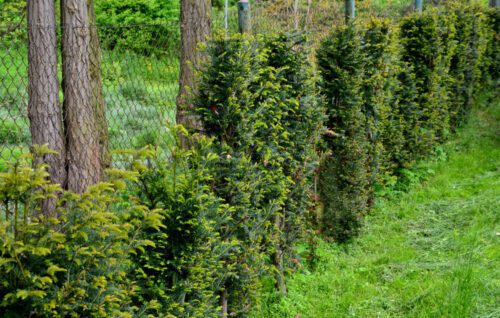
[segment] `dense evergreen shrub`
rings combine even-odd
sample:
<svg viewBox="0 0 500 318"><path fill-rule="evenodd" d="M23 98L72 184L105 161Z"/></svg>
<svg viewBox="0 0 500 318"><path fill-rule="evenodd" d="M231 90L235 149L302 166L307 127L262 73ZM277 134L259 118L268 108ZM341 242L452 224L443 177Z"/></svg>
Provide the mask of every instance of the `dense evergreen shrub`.
<svg viewBox="0 0 500 318"><path fill-rule="evenodd" d="M319 187L323 205L323 226L324 233L339 241L344 241L355 233L359 225L361 218L367 211L368 199L369 171L367 127L364 110L363 87L365 75L362 45L363 37L354 24L336 29L323 43L317 54L318 64L322 77L321 88L326 100L328 118L327 122L328 134L324 137L330 153L322 163Z"/></svg>
<svg viewBox="0 0 500 318"><path fill-rule="evenodd" d="M487 22L490 29L490 31L487 43L486 54L485 62L483 66L483 78L486 77L487 79L492 81L494 86L498 87L500 83L500 8L491 8L485 12L488 18Z"/></svg>
<svg viewBox="0 0 500 318"><path fill-rule="evenodd" d="M402 149L402 128L401 115L398 108L397 97L398 82L396 76L400 69L399 60L399 49L397 43L396 35L389 19L371 19L364 27L362 51L364 59L364 67L365 71L363 83L363 111L365 118L368 159L369 185L368 190L370 194L369 203L373 203L375 192L380 191L385 184L391 181L393 171L397 165L397 158Z"/></svg>
<svg viewBox="0 0 500 318"><path fill-rule="evenodd" d="M323 119L321 105L314 93L314 78L303 46L305 42L303 35L281 35L255 39L247 36L236 35L229 39L217 37L207 46L209 59L201 72L200 92L196 99L197 112L203 122L206 134L215 138L217 152L222 159L215 172L214 192L234 209L227 232L220 234L227 240L237 240L241 246L234 258L228 260L227 267L234 268L234 275L225 281L224 288L228 292L230 312L238 314L245 311L256 292L262 273L276 272L276 285L283 292L287 292L283 276L295 244L302 235L305 216L311 205L311 181L316 161L315 146ZM267 262L271 257L273 268Z"/></svg>
<svg viewBox="0 0 500 318"><path fill-rule="evenodd" d="M135 292L135 282L128 277L133 266L129 254L152 242L136 238L137 234L148 227L158 229L161 217L158 213L132 201L124 202L121 195L126 179L135 179L136 173L112 170L108 182L91 186L88 191L80 195L61 191L58 185L49 184L45 165L41 164L31 167L33 156L27 154L18 162L12 165L8 172L0 174L0 206L3 213L0 228L0 316L5 317L132 317L138 310L132 304L131 299ZM57 209L54 215L42 215L37 209L39 201L51 197L57 200ZM44 147L35 149L36 156L43 156L49 151ZM136 214L136 218L130 222L125 220L128 214Z"/></svg>
<svg viewBox="0 0 500 318"><path fill-rule="evenodd" d="M365 25L354 24L336 29L323 43L317 55L319 68L322 76L321 89L326 101L328 118L328 133L324 138L330 152L322 164L320 180L320 192L323 204L323 232L342 242L355 233L361 218L373 200L374 194L393 184L402 169L408 168L417 160L431 154L437 145L444 141L468 111L475 95L483 84L484 72L491 64L489 56L494 54L494 42L486 14L477 6L453 4L445 8L434 8L403 18L398 26L393 26L386 20L373 20Z"/></svg>
<svg viewBox="0 0 500 318"><path fill-rule="evenodd" d="M450 69L451 59L455 52L455 27L456 17L452 14L444 14L436 9L430 9L421 14L414 14L403 19L400 25L401 31L400 37L402 48L401 59L410 65L417 92L417 103L419 110L416 138L411 140L411 144L407 146L408 150L412 149L412 157L418 158L429 154L439 142L445 140L450 128L450 101L449 88L453 80L450 75Z"/></svg>
<svg viewBox="0 0 500 318"><path fill-rule="evenodd" d="M201 137L190 151L181 148L178 138L169 150L172 156L168 161L155 159L154 155L150 160L154 163L150 169L144 171L136 184L140 201L145 203L150 209L160 209L163 221L160 231L153 229L143 233L145 239L154 243L139 251L133 259L136 266L134 275L139 287L138 304L157 303L156 307L146 310L149 314L160 316L166 313L180 317L219 317L218 293L221 287L221 282L230 271L224 267L224 260L235 246L233 242L223 240L220 235L221 227L227 224L232 209L215 196L211 188L213 178L209 168L219 158L210 152L211 142ZM172 132L172 136L178 136L178 130L182 128L177 126Z"/></svg>

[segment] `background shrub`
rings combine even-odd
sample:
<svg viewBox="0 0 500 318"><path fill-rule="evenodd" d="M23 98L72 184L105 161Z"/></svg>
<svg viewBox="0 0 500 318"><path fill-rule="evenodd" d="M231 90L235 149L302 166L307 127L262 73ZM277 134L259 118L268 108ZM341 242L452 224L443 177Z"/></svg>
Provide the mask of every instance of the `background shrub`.
<svg viewBox="0 0 500 318"><path fill-rule="evenodd" d="M175 54L179 51L180 37L180 33L178 25L179 17L179 1L167 0L100 0L95 2L96 21L99 26L100 24L99 33L103 47L110 49L130 50L140 54L149 55Z"/></svg>

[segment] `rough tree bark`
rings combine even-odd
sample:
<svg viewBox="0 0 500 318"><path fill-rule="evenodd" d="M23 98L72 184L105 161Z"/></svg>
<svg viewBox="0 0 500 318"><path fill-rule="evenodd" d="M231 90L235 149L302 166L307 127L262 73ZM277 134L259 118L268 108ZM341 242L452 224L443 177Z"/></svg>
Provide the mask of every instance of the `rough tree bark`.
<svg viewBox="0 0 500 318"><path fill-rule="evenodd" d="M92 103L92 88L90 72L90 34L87 1L77 0L61 0L62 50L63 63L62 64L64 101L63 105L66 134L68 177L67 189L79 193L84 192L88 186L97 183L101 177L100 146Z"/></svg>
<svg viewBox="0 0 500 318"><path fill-rule="evenodd" d="M205 41L207 36L211 33L211 0L181 0L180 26L181 32L181 50L180 69L179 92L177 98L177 112L176 119L177 123L183 125L190 130L201 131L202 127L198 119L190 113L192 106L189 102L189 94L197 91L197 85L193 68L200 64L201 56L197 50L198 43ZM187 146L184 138L180 138L185 148Z"/></svg>
<svg viewBox="0 0 500 318"><path fill-rule="evenodd" d="M108 125L106 119L106 108L102 89L101 72L101 64L99 36L97 31L94 4L94 0L88 0L88 10L90 29L90 54L89 58L90 62L90 81L92 93L91 98L91 103L94 113L94 115L97 131L101 157L101 175L103 175L105 169L109 168L111 165L111 154L109 150L109 146Z"/></svg>
<svg viewBox="0 0 500 318"><path fill-rule="evenodd" d="M63 132L62 113L59 103L58 94L59 89L57 73L57 46L55 12L55 2L51 0L29 0L27 4L28 22L29 54L29 79L28 88L29 94L28 113L33 144L41 145L46 144L52 149L58 152L58 155L50 154L38 159L38 163L43 162L49 165L50 181L65 187L66 182L65 153L65 145ZM48 199L42 202L41 212L49 215L55 208L55 199Z"/></svg>

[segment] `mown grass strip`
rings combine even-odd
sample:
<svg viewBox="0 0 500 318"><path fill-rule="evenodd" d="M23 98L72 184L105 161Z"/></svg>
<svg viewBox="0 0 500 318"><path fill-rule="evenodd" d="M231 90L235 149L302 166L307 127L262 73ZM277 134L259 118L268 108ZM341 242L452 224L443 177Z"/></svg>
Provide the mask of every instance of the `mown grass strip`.
<svg viewBox="0 0 500 318"><path fill-rule="evenodd" d="M500 100L492 92L481 97L467 124L459 130L454 139L438 149L432 159L417 165L412 171L415 180L422 180L411 185L406 193L392 192L387 199L379 200L376 208L366 220L361 235L349 244L341 246L322 242L318 251L321 261L317 269L311 273L306 270L289 277L289 296L283 299L272 292L263 295L263 301L254 317L435 317L500 317L500 272L498 268L500 231L500 137L499 123L500 115Z"/></svg>

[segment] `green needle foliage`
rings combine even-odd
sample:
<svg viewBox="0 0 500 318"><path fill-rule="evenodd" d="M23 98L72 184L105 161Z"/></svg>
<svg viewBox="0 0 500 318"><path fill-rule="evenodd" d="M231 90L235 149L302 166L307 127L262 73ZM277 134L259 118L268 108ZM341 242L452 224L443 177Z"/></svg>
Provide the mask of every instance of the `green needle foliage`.
<svg viewBox="0 0 500 318"><path fill-rule="evenodd" d="M132 172L110 171L109 182L97 184L81 195L61 191L58 185L52 185L47 180L46 166L42 164L31 167L33 160L51 151L44 147L35 147L35 155L26 155L11 166L8 172L0 174L0 206L5 215L0 226L0 316L5 317L132 317L138 309L132 305L131 299L136 291L135 283L131 280L129 275L133 265L129 257L135 250L152 243L145 240L136 239L136 234L147 228L158 228L161 218L160 214L141 205L131 202L124 205L120 199L126 179L133 180L138 175ZM50 197L57 201L56 215L41 215L37 209L38 202ZM141 216L130 222L125 221L125 215L132 213ZM113 209L121 205L119 214Z"/></svg>
<svg viewBox="0 0 500 318"><path fill-rule="evenodd" d="M136 301L143 304L154 303L158 306L148 309L147 313L157 317L167 313L180 317L215 317L219 316L218 303L218 293L221 281L228 275L228 270L223 265L229 251L236 248L234 242L222 240L219 229L227 223L232 209L215 196L210 186L213 181L211 167L218 158L210 149L212 145L211 141L204 138L198 139L194 148L186 150L181 147L178 137L181 127L174 127L171 134L177 138L169 150L172 156L169 161L152 159L153 167L143 172L136 184L137 196L151 209L160 209L163 221L160 231L152 229L142 234L146 239L154 243L139 251L133 259L136 266L134 274L140 290Z"/></svg>
<svg viewBox="0 0 500 318"><path fill-rule="evenodd" d="M234 209L230 222L221 236L227 240L237 240L241 247L226 263L227 268L234 268L233 274L223 283L229 298L229 312L239 314L245 312L259 288L260 279L264 273L275 273L276 287L286 294L284 274L294 263L294 245L303 237L306 216L312 205L312 178L317 160L315 148L323 122L322 107L315 93L314 78L305 48L305 36L298 34L281 35L254 38L246 35L236 35L228 39L221 36L215 37L206 48L209 58L201 73L199 94L196 99L197 113L203 122L206 134L215 138L216 151L222 159L215 172L214 192Z"/></svg>
<svg viewBox="0 0 500 318"><path fill-rule="evenodd" d="M373 203L374 195L394 186L396 178L402 169L410 167L416 160L428 156L460 124L461 120L470 110L471 105L485 78L489 68L494 71L493 57L497 51L492 29L495 24L494 14L475 5L451 4L447 7L434 8L406 17L396 26L385 20L372 20L366 25L352 24L338 28L324 40L317 54L318 63L322 78L321 89L326 101L328 118L327 124L328 128L324 138L329 152L322 164L320 178L320 190L323 206L323 232L337 241L345 241L355 234L362 217Z"/></svg>
<svg viewBox="0 0 500 318"><path fill-rule="evenodd" d="M0 317L194 317L245 317L258 300L263 282L271 278L280 296L287 293L286 275L303 267L299 246L313 264L318 262L318 239L313 234L311 220L320 220L323 233L337 241L346 241L355 234L377 195L389 192L399 178L417 178L407 168L436 149L461 122L472 106L477 92L486 81L498 81L498 11L466 5L451 5L446 9L433 9L406 17L397 26L386 20L374 19L363 25L352 24L336 28L323 42L317 54L317 65L322 79L316 79L304 34L216 36L202 48L207 57L198 71L200 88L192 101L195 114L203 124L204 135L185 136L191 148L181 148L179 136L188 134L182 126L172 126L168 149L117 152L131 165L129 170L109 170L106 182L95 185L82 195L66 192L48 182L47 167L35 159L50 152L46 147L34 147L33 155L24 155L0 176ZM56 205L54 215L42 215L39 208L41 201L50 199ZM322 206L316 202L318 185ZM113 0L101 4L125 5Z"/></svg>
<svg viewBox="0 0 500 318"><path fill-rule="evenodd" d="M344 241L355 233L362 216L366 213L368 202L368 185L370 180L368 170L368 142L366 134L367 128L363 97L363 82L365 75L363 53L361 49L362 37L353 24L338 29L323 42L318 54L318 63L322 78L321 87L325 96L328 117L327 124L329 134L325 136L325 141L330 152L321 167L320 184L320 193L323 204L323 230L325 234L339 241Z"/></svg>

